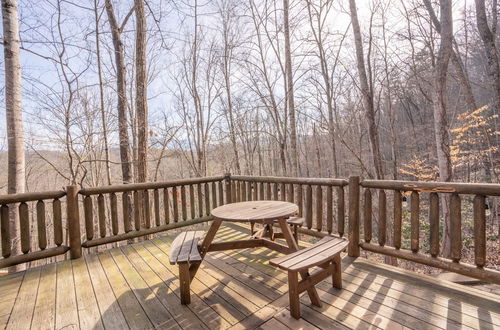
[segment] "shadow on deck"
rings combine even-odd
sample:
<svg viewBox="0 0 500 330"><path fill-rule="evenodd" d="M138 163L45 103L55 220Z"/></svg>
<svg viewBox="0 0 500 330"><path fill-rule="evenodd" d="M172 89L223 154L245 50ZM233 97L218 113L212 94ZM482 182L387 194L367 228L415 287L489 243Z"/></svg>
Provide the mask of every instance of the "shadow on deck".
<svg viewBox="0 0 500 330"><path fill-rule="evenodd" d="M192 285L192 303L188 306L180 306L177 267L169 264L168 253L175 232L160 238L88 255L83 258L46 265L0 278L0 328L18 329L31 328L139 329L150 328L262 328L266 329L307 328L354 328L358 329L371 328L393 329L402 328L425 329L492 329L500 327L500 297L471 288L401 270L359 258L355 260L346 257L343 261L343 290L332 289L330 278L317 285L323 308L311 306L306 294L302 296L302 319L297 321L289 317L286 273L268 265L268 260L278 253L263 248L211 253L206 257ZM219 241L248 237L249 229L238 225L227 225L219 231Z"/></svg>

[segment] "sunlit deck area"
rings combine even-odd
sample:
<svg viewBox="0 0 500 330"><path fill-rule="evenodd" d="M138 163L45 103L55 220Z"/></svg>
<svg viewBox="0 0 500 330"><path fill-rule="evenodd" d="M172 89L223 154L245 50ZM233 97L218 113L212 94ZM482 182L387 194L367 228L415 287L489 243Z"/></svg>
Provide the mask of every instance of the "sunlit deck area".
<svg viewBox="0 0 500 330"><path fill-rule="evenodd" d="M83 258L44 265L0 278L0 327L11 329L37 328L52 329L70 328L101 329L190 328L194 329L245 328L283 329L292 328L353 328L357 329L374 328L393 329L402 328L425 329L492 329L500 327L500 300L497 296L471 288L398 269L362 259L343 258L343 290L333 289L329 278L316 286L324 307L312 307L306 293L301 298L302 320L291 319L288 309L287 282L286 273L269 265L268 260L279 254L264 248L208 253L192 285L192 303L187 306L181 305L179 299L178 267L169 264L168 251L176 233L171 231L166 236L87 255ZM227 223L220 231L216 240L228 240L249 237L248 226Z"/></svg>

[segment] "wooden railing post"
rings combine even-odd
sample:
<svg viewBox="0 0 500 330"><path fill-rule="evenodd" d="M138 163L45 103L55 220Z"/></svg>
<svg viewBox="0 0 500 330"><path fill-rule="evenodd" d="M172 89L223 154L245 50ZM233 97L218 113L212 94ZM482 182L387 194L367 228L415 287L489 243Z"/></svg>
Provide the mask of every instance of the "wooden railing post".
<svg viewBox="0 0 500 330"><path fill-rule="evenodd" d="M349 179L349 217L348 222L349 220L348 236L349 240L348 251L348 255L352 257L357 257L360 255L359 240L359 219L360 209L359 211L360 203L360 178L357 176L350 176Z"/></svg>
<svg viewBox="0 0 500 330"><path fill-rule="evenodd" d="M69 233L69 239L70 255L72 259L80 258L82 254L81 247L81 240L80 223L78 205L78 187L74 185L66 187L67 211L67 218Z"/></svg>
<svg viewBox="0 0 500 330"><path fill-rule="evenodd" d="M226 193L226 204L232 203L232 199L231 182L231 177L230 173L226 173L225 175Z"/></svg>

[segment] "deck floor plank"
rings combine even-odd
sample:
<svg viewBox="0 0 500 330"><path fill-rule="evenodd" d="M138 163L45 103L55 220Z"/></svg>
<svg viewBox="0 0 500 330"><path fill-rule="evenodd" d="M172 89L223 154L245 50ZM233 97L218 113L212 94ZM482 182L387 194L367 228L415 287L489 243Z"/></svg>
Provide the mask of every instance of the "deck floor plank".
<svg viewBox="0 0 500 330"><path fill-rule="evenodd" d="M76 297L77 301L79 318L80 324L80 328L85 329L96 329L94 330L105 329L101 319L101 315L99 309L94 292L94 291L85 260L82 258L76 260L72 260Z"/></svg>
<svg viewBox="0 0 500 330"><path fill-rule="evenodd" d="M153 327L153 325L147 316L141 305L118 268L109 252L99 253L98 256L115 296L129 327L133 329L148 329Z"/></svg>
<svg viewBox="0 0 500 330"><path fill-rule="evenodd" d="M56 299L56 329L60 329L64 328L71 329L79 329L79 322L78 309L71 261L67 260L59 263L57 263L57 276Z"/></svg>
<svg viewBox="0 0 500 330"><path fill-rule="evenodd" d="M105 328L110 329L127 329L128 327L127 323L111 287L97 255L92 254L86 256L85 260L89 271L89 273L99 309L101 319Z"/></svg>
<svg viewBox="0 0 500 330"><path fill-rule="evenodd" d="M54 329L55 325L56 311L56 285L57 279L56 270L57 266L55 263L49 264L41 268L40 277L40 281L32 321L31 329Z"/></svg>
<svg viewBox="0 0 500 330"><path fill-rule="evenodd" d="M191 286L191 305L180 305L178 266L169 264L168 253L176 233L172 232L162 237L86 255L82 259L43 263L26 271L0 277L0 329L52 329L57 328L132 329L201 329L327 329L500 329L500 297L490 293L484 294L476 289L412 273L364 259L343 258L343 289L332 288L331 277L316 286L323 304L321 308L312 306L306 294L301 295L301 320L292 319L289 312L287 274L269 264L269 260L281 254L264 248L209 252ZM215 241L224 241L249 238L249 228L238 224L222 225Z"/></svg>
<svg viewBox="0 0 500 330"><path fill-rule="evenodd" d="M19 278L22 282L19 289L12 311L8 320L7 329L11 329L15 330L22 329L30 329L39 284L40 273L41 269L39 268L34 268L26 271L24 276Z"/></svg>

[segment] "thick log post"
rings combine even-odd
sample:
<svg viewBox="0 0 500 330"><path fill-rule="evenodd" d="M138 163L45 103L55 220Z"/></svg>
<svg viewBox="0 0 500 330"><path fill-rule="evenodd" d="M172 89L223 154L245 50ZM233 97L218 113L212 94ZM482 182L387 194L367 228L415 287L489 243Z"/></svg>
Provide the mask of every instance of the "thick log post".
<svg viewBox="0 0 500 330"><path fill-rule="evenodd" d="M70 255L71 259L81 258L82 254L81 247L81 242L80 221L78 207L78 187L74 185L74 186L66 186L67 209L66 207L67 214L67 218L69 230L69 237Z"/></svg>
<svg viewBox="0 0 500 330"><path fill-rule="evenodd" d="M359 257L360 253L359 242L359 216L360 212L359 208L360 202L360 191L359 187L360 179L358 176L349 177L349 231L348 235L349 239L348 251L348 255L352 257Z"/></svg>

